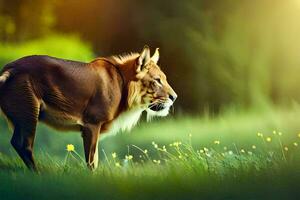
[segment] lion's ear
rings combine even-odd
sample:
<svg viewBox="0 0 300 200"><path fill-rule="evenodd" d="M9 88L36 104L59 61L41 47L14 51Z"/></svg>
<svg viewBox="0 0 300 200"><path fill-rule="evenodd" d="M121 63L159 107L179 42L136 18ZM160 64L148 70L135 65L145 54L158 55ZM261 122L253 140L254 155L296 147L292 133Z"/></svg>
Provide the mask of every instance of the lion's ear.
<svg viewBox="0 0 300 200"><path fill-rule="evenodd" d="M156 48L155 52L151 58L152 62L153 61L156 65L159 59L159 48Z"/></svg>
<svg viewBox="0 0 300 200"><path fill-rule="evenodd" d="M145 66L147 65L150 60L150 50L148 46L146 45L145 45L138 59L138 63L136 64L138 64L137 71L138 72L142 71Z"/></svg>

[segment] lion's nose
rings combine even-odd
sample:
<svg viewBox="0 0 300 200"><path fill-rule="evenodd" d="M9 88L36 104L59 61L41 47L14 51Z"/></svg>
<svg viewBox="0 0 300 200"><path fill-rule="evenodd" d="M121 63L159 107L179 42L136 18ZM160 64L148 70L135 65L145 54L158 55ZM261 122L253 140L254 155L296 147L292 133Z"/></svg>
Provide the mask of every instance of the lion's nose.
<svg viewBox="0 0 300 200"><path fill-rule="evenodd" d="M169 95L169 98L174 102L176 100L177 96L176 94L172 94L174 95Z"/></svg>

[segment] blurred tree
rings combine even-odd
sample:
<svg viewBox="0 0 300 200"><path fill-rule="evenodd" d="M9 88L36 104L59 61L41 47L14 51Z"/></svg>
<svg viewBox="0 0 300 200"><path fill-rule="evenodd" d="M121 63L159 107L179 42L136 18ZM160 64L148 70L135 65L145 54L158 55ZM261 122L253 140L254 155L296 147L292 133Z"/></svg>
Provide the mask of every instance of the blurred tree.
<svg viewBox="0 0 300 200"><path fill-rule="evenodd" d="M161 57L160 64L169 77L170 81L179 95L177 103L185 112L197 112L205 110L216 112L229 105L237 105L245 108L252 107L260 107L270 102L281 104L294 100L300 100L298 75L300 71L300 59L298 55L300 51L300 25L298 21L300 14L300 2L293 0L288 0L284 2L277 0L255 0L251 1L229 0L220 1L214 0L167 1L155 0L150 1L128 0L16 0L8 1L0 0L0 40L14 42L47 35L52 32L75 33L92 44L95 52L99 55L104 56L132 51L139 51L146 43L154 48L159 46L161 50Z"/></svg>
<svg viewBox="0 0 300 200"><path fill-rule="evenodd" d="M54 0L12 0L8 1L4 0L0 0L0 35L1 41L6 42L11 42L22 41L46 35L51 29L54 24L54 16L52 10L54 8L56 1Z"/></svg>

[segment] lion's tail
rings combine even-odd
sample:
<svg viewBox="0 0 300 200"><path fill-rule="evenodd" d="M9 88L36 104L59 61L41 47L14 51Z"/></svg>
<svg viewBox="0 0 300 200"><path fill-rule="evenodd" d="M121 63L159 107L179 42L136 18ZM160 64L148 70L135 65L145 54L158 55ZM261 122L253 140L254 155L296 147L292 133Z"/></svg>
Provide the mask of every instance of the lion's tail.
<svg viewBox="0 0 300 200"><path fill-rule="evenodd" d="M10 77L12 77L13 73L14 70L12 69L9 69L5 70L1 73L0 78L0 90L1 88Z"/></svg>

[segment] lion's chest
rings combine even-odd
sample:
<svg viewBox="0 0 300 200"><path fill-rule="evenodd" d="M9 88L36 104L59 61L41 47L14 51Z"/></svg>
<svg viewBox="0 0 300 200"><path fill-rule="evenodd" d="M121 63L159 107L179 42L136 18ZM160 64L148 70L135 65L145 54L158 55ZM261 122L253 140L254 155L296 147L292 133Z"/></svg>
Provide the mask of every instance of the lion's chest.
<svg viewBox="0 0 300 200"><path fill-rule="evenodd" d="M143 111L142 109L132 109L132 110L121 113L112 123L111 126L106 135L113 135L119 132L120 131L128 131L132 129L137 123L138 122Z"/></svg>

